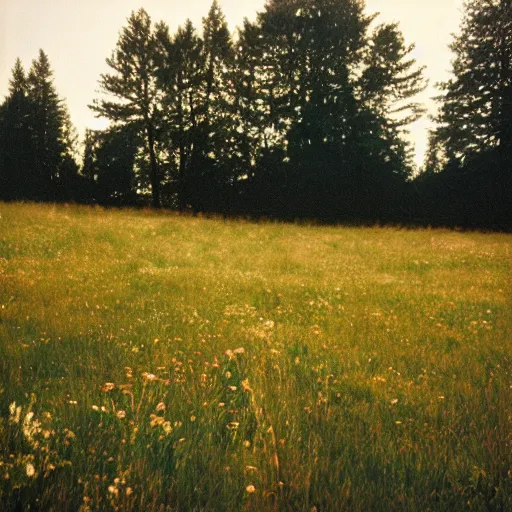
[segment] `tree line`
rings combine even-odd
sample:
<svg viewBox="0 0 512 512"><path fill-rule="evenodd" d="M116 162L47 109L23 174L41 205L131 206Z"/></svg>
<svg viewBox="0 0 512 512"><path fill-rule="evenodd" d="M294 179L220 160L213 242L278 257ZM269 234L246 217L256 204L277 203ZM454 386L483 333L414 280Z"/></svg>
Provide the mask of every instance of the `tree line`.
<svg viewBox="0 0 512 512"><path fill-rule="evenodd" d="M422 172L415 173L412 148L405 137L409 125L425 113L415 97L425 88L424 69L410 56L415 46L406 42L396 23L379 23L378 14L367 14L363 0L269 0L254 22L246 20L233 35L216 0L203 20L201 32L189 20L172 35L166 22L154 23L143 8L131 14L108 61L109 72L100 77L100 95L89 108L110 122L103 131L86 130L82 161L77 161L77 139L64 104L55 91L48 58L42 50L26 75L19 59L14 66L8 96L0 107L0 192L2 199L70 200L118 205L149 204L182 210L290 218L314 218L325 221L374 221L498 227L512 226L511 158L512 90L510 59L512 44L512 13L510 0L471 0L465 6L461 30L450 47L455 54L452 79L440 85L439 108Z"/></svg>

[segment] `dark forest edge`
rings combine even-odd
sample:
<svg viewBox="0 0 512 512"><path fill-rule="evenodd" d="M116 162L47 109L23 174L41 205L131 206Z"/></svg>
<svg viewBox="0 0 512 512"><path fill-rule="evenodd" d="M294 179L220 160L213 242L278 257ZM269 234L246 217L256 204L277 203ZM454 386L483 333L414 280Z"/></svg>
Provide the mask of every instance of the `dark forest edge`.
<svg viewBox="0 0 512 512"><path fill-rule="evenodd" d="M271 0L253 23L246 20L235 35L231 34L217 1L204 19L201 37L189 21L172 36L165 22L153 23L144 9L131 13L108 62L111 72L100 77L101 96L90 107L111 123L105 131L87 130L82 152L64 102L55 91L49 58L42 49L27 74L19 58L14 65L7 98L0 106L0 200L13 201L72 202L116 206L154 206L187 212L285 220L313 220L321 223L417 225L512 230L512 6L506 1L474 0L466 3L460 33L453 38L453 78L440 85L439 108L423 168L416 174L410 145L403 139L409 125L425 113L414 97L426 87L422 68L409 56L415 46L406 44L397 24L378 24L378 16L365 14L364 2L353 0Z"/></svg>

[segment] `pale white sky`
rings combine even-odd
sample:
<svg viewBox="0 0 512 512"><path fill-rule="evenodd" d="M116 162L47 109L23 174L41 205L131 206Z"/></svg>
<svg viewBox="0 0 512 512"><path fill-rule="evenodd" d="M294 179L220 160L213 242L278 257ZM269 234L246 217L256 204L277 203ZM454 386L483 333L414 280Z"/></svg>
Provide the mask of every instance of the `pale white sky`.
<svg viewBox="0 0 512 512"><path fill-rule="evenodd" d="M55 85L60 96L65 98L74 124L82 135L86 127L99 128L98 122L87 107L97 95L98 80L101 73L108 71L105 61L115 46L119 32L132 10L144 7L154 21L164 20L173 31L189 17L199 29L202 17L206 15L212 0L0 0L0 99L6 95L12 68L16 57L20 57L27 70L41 47L48 55L55 74ZM426 65L426 76L430 81L430 85L421 98L432 112L434 105L430 98L437 94L433 83L447 79L452 55L447 46L451 41L451 33L458 32L461 15L462 0L367 0L367 13L381 12L380 21L398 21L407 43L416 43L415 57L419 64ZM244 17L254 19L256 12L262 10L266 0L219 0L232 30L241 24ZM412 126L412 134L416 147L416 161L421 164L426 145L426 130L430 123L426 117Z"/></svg>

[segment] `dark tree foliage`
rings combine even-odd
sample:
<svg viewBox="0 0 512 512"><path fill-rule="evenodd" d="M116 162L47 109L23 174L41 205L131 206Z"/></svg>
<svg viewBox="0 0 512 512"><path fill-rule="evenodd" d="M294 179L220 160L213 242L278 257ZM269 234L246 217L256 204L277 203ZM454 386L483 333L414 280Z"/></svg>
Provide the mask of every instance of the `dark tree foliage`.
<svg viewBox="0 0 512 512"><path fill-rule="evenodd" d="M202 88L204 81L204 66L203 43L197 34L191 22L187 21L184 27L180 27L174 37L170 35L167 25L162 23L158 25L156 32L158 51L157 77L158 85L162 92L162 136L171 178L167 188L177 196L176 205L181 211L192 205L194 192L194 164L199 160L199 123L203 103Z"/></svg>
<svg viewBox="0 0 512 512"><path fill-rule="evenodd" d="M412 171L411 148L406 142L407 127L423 113L414 96L424 88L423 69L410 57L414 46L406 44L396 23L377 24L378 15L367 15L364 0L269 0L254 22L246 21L233 37L218 2L214 0L198 34L189 20L172 35L163 21L154 25L144 9L131 13L108 62L111 71L100 78L101 95L90 108L111 122L105 132L86 131L82 173L79 177L75 163L76 136L65 107L54 91L48 57L42 52L26 77L20 62L16 62L8 98L0 107L0 149L13 148L0 153L0 177L4 198L31 197L39 199L91 199L108 204L140 203L150 196L153 207L167 206L185 210L266 215L289 218L314 217L326 220L396 220L419 213L403 199ZM431 168L437 170L443 165L443 134L441 129L432 135ZM506 134L502 108L500 133Z"/></svg>
<svg viewBox="0 0 512 512"><path fill-rule="evenodd" d="M422 71L409 56L413 46L406 46L396 24L372 25L376 16L366 16L362 0L270 0L254 24L246 21L233 40L218 2L214 1L204 21L201 37L189 21L173 35L162 21L153 28L145 10L132 13L111 58L106 60L115 73L102 76L100 85L109 98L96 101L92 109L111 120L114 127L133 126L146 143L135 159L139 180L131 186L140 188L147 167L155 207L163 200L166 205L195 211L246 212L292 217L305 216L329 219L391 217L396 209L394 202L411 172L410 150L403 138L407 125L422 113L413 98L424 86ZM85 174L90 175L90 156L86 156Z"/></svg>
<svg viewBox="0 0 512 512"><path fill-rule="evenodd" d="M451 160L462 161L478 153L498 146L509 152L512 145L512 4L509 0L473 0L466 3L460 34L456 36L450 47L455 55L452 69L454 77L441 85L442 95L438 98L442 102L437 120L440 125L436 135L443 143L447 159Z"/></svg>
<svg viewBox="0 0 512 512"><path fill-rule="evenodd" d="M271 0L258 20L261 53L255 67L258 80L260 111L265 113L263 136L265 158L270 158L275 169L279 153L282 157L280 189L277 200L292 216L305 215L331 219L343 217L377 217L391 214L391 205L400 185L411 173L410 156L402 137L405 127L420 115L421 109L411 98L425 87L421 68L415 69L415 61L408 57L413 48L406 46L395 24L381 25L371 32L371 25L376 16L366 16L363 2L352 0ZM255 202L262 203L263 198L258 197Z"/></svg>
<svg viewBox="0 0 512 512"><path fill-rule="evenodd" d="M86 143L84 157L84 169L83 174L88 184L88 189L91 195L98 203L108 205L126 205L133 204L136 200L136 188L138 183L136 172L136 156L142 143L139 128L135 125L116 126L104 131L95 131L89 130L86 135Z"/></svg>
<svg viewBox="0 0 512 512"><path fill-rule="evenodd" d="M31 134L31 140L33 155L34 185L44 199L53 200L58 198L59 183L62 172L66 172L63 168L66 151L64 128L66 120L66 112L53 86L53 76L47 55L41 50L38 59L33 61L27 80L27 93L29 101L29 113L28 118Z"/></svg>
<svg viewBox="0 0 512 512"><path fill-rule="evenodd" d="M155 208L161 207L160 191L162 178L159 167L157 148L157 142L159 126L159 98L160 92L156 85L156 41L150 17L143 8L129 16L127 25L121 32L116 48L106 62L114 70L112 74L101 75L100 87L109 98L96 100L91 107L98 115L111 120L116 127L131 126L136 127L144 141L149 161L149 180L151 187L152 203Z"/></svg>
<svg viewBox="0 0 512 512"><path fill-rule="evenodd" d="M16 61L10 83L9 94L0 108L0 178L3 183L1 194L5 199L58 200L74 199L79 193L80 181L76 160L76 134L63 101L58 97L53 84L53 75L47 54L40 50L38 59L34 60L27 76L20 61Z"/></svg>
<svg viewBox="0 0 512 512"><path fill-rule="evenodd" d="M453 62L453 78L440 85L442 94L437 98L441 105L436 119L438 126L430 135L424 173L417 182L424 198L422 215L439 223L495 227L503 228L512 226L512 6L511 0L473 0L465 2L460 34L456 35L450 47L455 55Z"/></svg>
<svg viewBox="0 0 512 512"><path fill-rule="evenodd" d="M197 158L193 163L193 172L196 189L194 208L203 210L226 209L226 194L231 184L230 168L233 120L230 106L233 96L229 74L233 64L234 51L228 26L217 0L214 0L208 14L203 20L203 65L202 104L199 113Z"/></svg>
<svg viewBox="0 0 512 512"><path fill-rule="evenodd" d="M9 84L9 94L5 101L0 107L0 194L3 199L13 200L32 196L35 192L32 161L31 144L31 135L28 118L29 114L29 100L27 96L27 84L26 75L21 61L17 58Z"/></svg>

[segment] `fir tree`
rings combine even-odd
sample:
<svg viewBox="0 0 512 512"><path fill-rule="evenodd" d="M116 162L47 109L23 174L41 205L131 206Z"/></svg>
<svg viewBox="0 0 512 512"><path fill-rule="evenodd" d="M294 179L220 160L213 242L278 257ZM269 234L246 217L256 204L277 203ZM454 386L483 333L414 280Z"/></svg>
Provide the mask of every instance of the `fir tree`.
<svg viewBox="0 0 512 512"><path fill-rule="evenodd" d="M464 4L464 14L460 34L455 36L450 49L456 54L453 63L453 78L440 85L442 93L438 98L441 103L440 110L437 120L440 124L436 136L443 142L448 159L452 161L463 161L483 151L493 148L500 147L502 151L510 154L512 147L512 6L511 0L470 0Z"/></svg>
<svg viewBox="0 0 512 512"><path fill-rule="evenodd" d="M67 142L65 135L66 115L66 110L53 85L53 74L48 57L43 50L40 50L38 58L33 61L27 80L27 94L30 104L28 120L31 137L31 143L33 155L33 163L35 174L35 186L42 199L49 199L54 200L59 199L59 171L68 151Z"/></svg>
<svg viewBox="0 0 512 512"><path fill-rule="evenodd" d="M28 116L30 111L30 104L27 95L27 78L21 61L18 57L15 63L9 83L9 93L5 101L0 107L0 194L5 199L21 199L34 192L33 187L31 139Z"/></svg>
<svg viewBox="0 0 512 512"><path fill-rule="evenodd" d="M112 121L115 127L132 126L137 128L144 141L149 159L149 180L151 185L152 205L157 208L161 206L160 190L162 177L157 156L157 144L159 125L159 96L160 92L156 86L156 43L150 17L144 9L132 13L121 33L116 48L106 62L113 70L112 74L101 75L100 86L103 92L114 98L96 100L91 107L97 114Z"/></svg>
<svg viewBox="0 0 512 512"><path fill-rule="evenodd" d="M158 44L158 85L163 94L162 102L163 108L162 118L163 132L167 141L166 151L174 182L174 190L177 195L177 205L182 210L191 205L194 186L193 165L199 150L199 124L204 102L204 65L203 42L196 32L191 22L187 21L183 27L179 27L177 33L171 38L167 25L162 23L158 25L156 33Z"/></svg>

